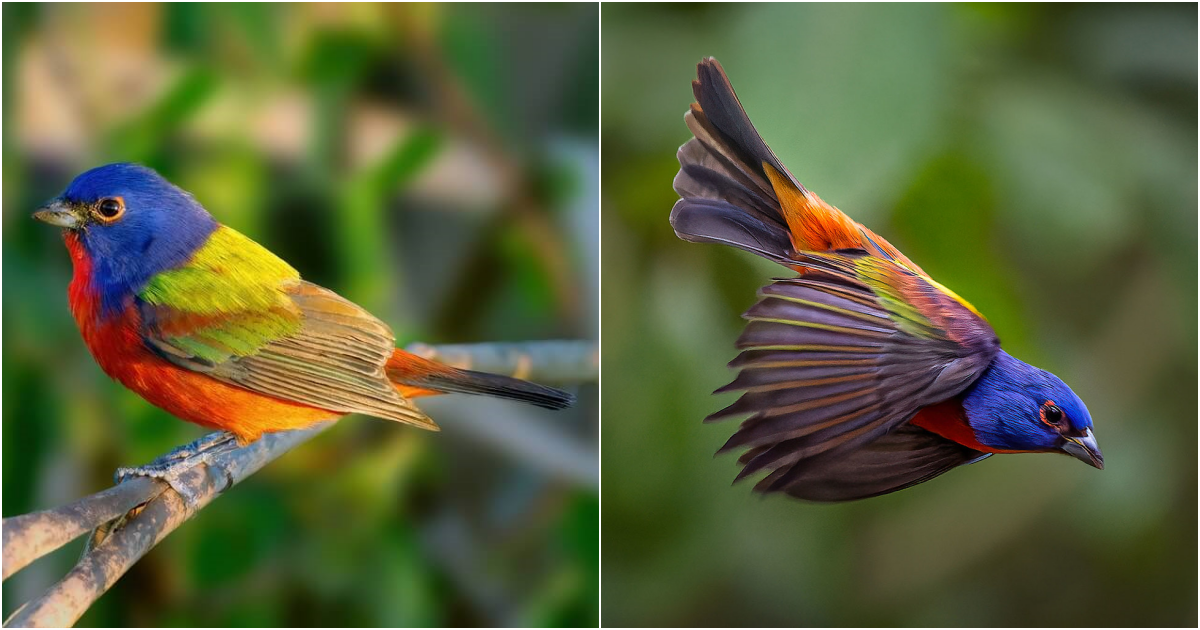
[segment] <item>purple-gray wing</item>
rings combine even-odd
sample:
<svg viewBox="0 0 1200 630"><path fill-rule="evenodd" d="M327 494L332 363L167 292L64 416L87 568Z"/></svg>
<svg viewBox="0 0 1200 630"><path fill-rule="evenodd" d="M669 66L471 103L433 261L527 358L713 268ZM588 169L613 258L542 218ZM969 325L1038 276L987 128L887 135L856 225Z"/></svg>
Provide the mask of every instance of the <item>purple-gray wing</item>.
<svg viewBox="0 0 1200 630"><path fill-rule="evenodd" d="M891 262L856 252L845 251L826 254L805 253L798 257L809 269L799 278L780 280L760 290L761 299L744 316L750 321L737 343L742 352L730 365L741 370L733 383L717 391L744 391L734 404L710 416L708 420L751 414L720 450L749 449L739 460L744 466L737 479L768 470L755 489L764 492L780 491L817 501L846 500L901 489L976 458L981 454L906 423L918 410L960 394L985 370L1000 347L986 322L913 272ZM902 295L927 288L931 300L941 299L937 316L926 316L911 307ZM879 270L905 278L879 283ZM977 330L965 339L962 332L972 326Z"/></svg>

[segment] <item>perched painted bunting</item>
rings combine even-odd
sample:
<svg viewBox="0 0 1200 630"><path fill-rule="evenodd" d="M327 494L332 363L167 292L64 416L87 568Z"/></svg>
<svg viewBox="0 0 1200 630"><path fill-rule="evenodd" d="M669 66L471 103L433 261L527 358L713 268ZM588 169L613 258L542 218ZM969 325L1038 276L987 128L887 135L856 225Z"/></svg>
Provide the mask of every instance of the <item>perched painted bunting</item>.
<svg viewBox="0 0 1200 630"><path fill-rule="evenodd" d="M268 432L300 428L355 412L435 430L439 427L412 403L414 397L452 392L469 393L517 400L556 410L570 405L574 398L565 392L510 377L457 369L396 349L390 328L361 308L325 288L302 280L297 270L249 238L218 222L189 194L142 165L122 163L97 167L76 177L62 195L35 213L33 217L61 228L74 266L68 302L88 348L104 372L153 404L186 421L228 432L198 444L201 450L223 443L249 444Z"/></svg>
<svg viewBox="0 0 1200 630"><path fill-rule="evenodd" d="M972 305L936 281L886 241L803 187L774 155L751 124L719 62L711 57L699 63L693 103L684 118L694 136L677 151L681 167L673 185L680 197L669 217L677 236L687 241L729 244L798 271L799 277L777 280L760 290L760 299L744 316L749 322L737 343L742 352L730 365L741 369L734 382L716 391L745 391L734 404L709 416L708 420L752 414L720 450L742 449L740 479L761 471L769 472L754 488L814 501L846 501L880 495L921 483L960 465L976 462L994 453L1061 452L1103 469L1103 457L1093 434L1090 413L1076 394L1056 376L1004 353L992 328Z"/></svg>

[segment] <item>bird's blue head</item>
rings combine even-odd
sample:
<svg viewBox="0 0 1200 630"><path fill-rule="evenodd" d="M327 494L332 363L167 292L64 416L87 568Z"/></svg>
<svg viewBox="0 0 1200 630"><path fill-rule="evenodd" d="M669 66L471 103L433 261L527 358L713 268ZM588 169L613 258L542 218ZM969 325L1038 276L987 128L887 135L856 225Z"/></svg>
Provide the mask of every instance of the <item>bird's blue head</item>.
<svg viewBox="0 0 1200 630"><path fill-rule="evenodd" d="M91 287L98 295L104 313L111 314L120 310L128 297L142 288L155 274L184 264L219 225L192 196L166 180L151 168L129 163L114 163L92 169L77 176L62 194L34 214L37 219L65 229L83 251L91 267Z"/></svg>
<svg viewBox="0 0 1200 630"><path fill-rule="evenodd" d="M981 444L1000 450L1050 452L1064 452L1098 468L1103 468L1103 457L1092 431L1092 420L1084 403L1063 381L1053 374L1022 362L1001 351L986 371L964 394L963 405L968 423Z"/></svg>

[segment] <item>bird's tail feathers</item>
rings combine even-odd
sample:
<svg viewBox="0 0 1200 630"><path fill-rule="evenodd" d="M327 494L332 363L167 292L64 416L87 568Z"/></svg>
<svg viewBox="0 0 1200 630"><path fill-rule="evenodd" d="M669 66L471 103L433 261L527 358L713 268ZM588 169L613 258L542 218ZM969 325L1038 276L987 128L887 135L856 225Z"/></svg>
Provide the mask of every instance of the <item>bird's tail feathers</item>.
<svg viewBox="0 0 1200 630"><path fill-rule="evenodd" d="M779 172L788 172L762 140L739 103L730 83L716 60L709 58L698 64L698 79L692 83L696 100L685 115L685 121L695 137L681 146L677 155L681 167L674 181L674 189L682 197L671 212L671 223L679 237L689 241L727 244L779 262L785 261L794 249L777 195L764 166L768 163Z"/></svg>
<svg viewBox="0 0 1200 630"><path fill-rule="evenodd" d="M573 395L563 391L516 378L494 374L455 368L397 349L387 363L385 370L389 379L403 395L410 398L448 393L462 393L488 396L524 402L548 409L561 409L571 406L575 399Z"/></svg>
<svg viewBox="0 0 1200 630"><path fill-rule="evenodd" d="M796 252L859 249L906 263L910 262L885 241L815 195L798 182L763 141L744 110L720 64L711 57L699 62L693 90L696 99L684 118L694 136L677 151L681 168L674 181L674 189L681 197L671 212L671 223L679 237L692 242L715 242L737 247L794 268Z"/></svg>

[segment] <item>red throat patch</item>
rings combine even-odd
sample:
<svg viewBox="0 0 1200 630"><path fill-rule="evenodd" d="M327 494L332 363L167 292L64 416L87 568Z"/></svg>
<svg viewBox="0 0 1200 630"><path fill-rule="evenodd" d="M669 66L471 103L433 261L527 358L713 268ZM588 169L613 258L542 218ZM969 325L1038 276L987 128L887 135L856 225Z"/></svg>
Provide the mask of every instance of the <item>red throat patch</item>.
<svg viewBox="0 0 1200 630"><path fill-rule="evenodd" d="M69 306L82 331L86 320L93 320L99 306L98 299L91 287L92 262L75 232L66 231L63 236L65 244L72 261L73 273L68 292Z"/></svg>
<svg viewBox="0 0 1200 630"><path fill-rule="evenodd" d="M981 444L975 436L965 417L965 412L959 399L955 398L923 408L910 420L910 424L917 426L945 438L972 449L988 453L1016 453L1021 451L998 449Z"/></svg>

